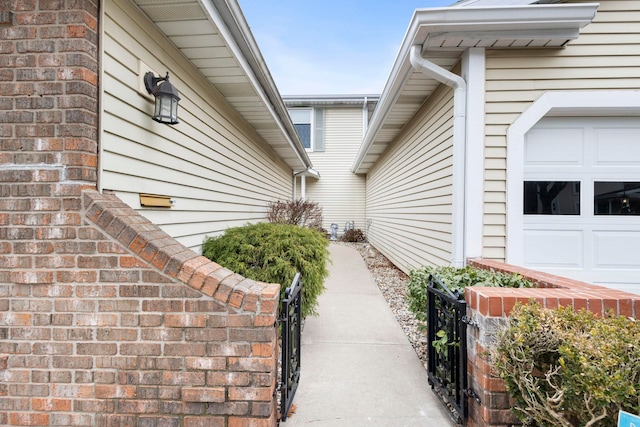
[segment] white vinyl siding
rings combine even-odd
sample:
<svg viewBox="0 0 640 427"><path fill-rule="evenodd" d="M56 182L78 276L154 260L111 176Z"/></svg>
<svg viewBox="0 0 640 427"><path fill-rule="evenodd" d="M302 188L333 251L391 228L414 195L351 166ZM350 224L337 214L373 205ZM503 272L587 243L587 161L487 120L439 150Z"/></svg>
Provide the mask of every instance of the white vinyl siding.
<svg viewBox="0 0 640 427"><path fill-rule="evenodd" d="M272 200L290 198L292 189L291 170L224 99L180 54L157 30L140 10L125 0L106 0L105 5L102 97L103 107L101 145L102 144L100 189L114 191L121 199L144 215L186 246L198 250L205 237L218 234L230 227L264 220L267 203ZM153 102L138 91L138 59L162 75L169 70L171 82L177 89L181 98L178 115L180 123L173 127L152 121ZM139 192L169 196L175 203L173 207L164 209L142 208L139 203Z"/></svg>
<svg viewBox="0 0 640 427"><path fill-rule="evenodd" d="M444 86L439 88L370 172L367 177L367 218L371 223L368 236L370 242L396 265L407 273L411 270L429 265L449 265L452 258L452 192L453 174L452 155L453 151L452 140L453 90Z"/></svg>
<svg viewBox="0 0 640 427"><path fill-rule="evenodd" d="M319 171L321 177L319 180L307 178L306 196L307 200L319 203L323 210L323 226L328 232L332 223L338 224L341 235L346 222L354 222L354 226L366 233L365 214L365 177L353 174L350 169L363 137L363 127L362 108L334 108L326 107L324 111L324 133L325 147L323 152L310 152L309 156L315 169Z"/></svg>
<svg viewBox="0 0 640 427"><path fill-rule="evenodd" d="M586 90L637 90L640 84L640 1L630 0L607 0L600 3L594 22L584 28L579 38L571 42L563 49L551 49L503 50L487 51L486 90L485 164L484 225L483 258L505 260L506 230L506 129L544 93L549 91ZM576 0L566 3L584 3Z"/></svg>

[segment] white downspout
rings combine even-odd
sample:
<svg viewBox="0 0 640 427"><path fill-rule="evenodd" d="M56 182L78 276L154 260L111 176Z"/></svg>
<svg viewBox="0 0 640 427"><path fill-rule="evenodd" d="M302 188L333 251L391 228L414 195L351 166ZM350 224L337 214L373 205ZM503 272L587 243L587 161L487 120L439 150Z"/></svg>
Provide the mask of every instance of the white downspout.
<svg viewBox="0 0 640 427"><path fill-rule="evenodd" d="M293 183L292 188L293 186L292 200L296 201L297 191L297 177L298 175L294 173L293 176Z"/></svg>
<svg viewBox="0 0 640 427"><path fill-rule="evenodd" d="M441 83L454 89L453 147L453 196L452 219L452 264L456 267L462 267L466 264L465 232L466 224L465 211L466 135L467 85L463 78L433 63L422 57L422 45L413 45L410 52L410 61L414 69L418 70Z"/></svg>
<svg viewBox="0 0 640 427"><path fill-rule="evenodd" d="M301 195L300 200L306 200L306 176L313 177L320 179L320 173L312 168L308 168L302 171L294 172L293 177L293 195L292 200L296 200L297 190L297 177L300 176L301 185L300 187L301 191Z"/></svg>
<svg viewBox="0 0 640 427"><path fill-rule="evenodd" d="M362 111L363 118L363 122L362 126L363 132L363 136L365 135L367 130L368 124L368 99L365 95L363 102L363 113Z"/></svg>
<svg viewBox="0 0 640 427"><path fill-rule="evenodd" d="M293 176L293 189L292 200L296 200L297 198L297 178L300 177L301 187L300 185L301 191L301 195L300 199L305 201L306 195L306 176L304 172L304 171L299 173L295 173Z"/></svg>

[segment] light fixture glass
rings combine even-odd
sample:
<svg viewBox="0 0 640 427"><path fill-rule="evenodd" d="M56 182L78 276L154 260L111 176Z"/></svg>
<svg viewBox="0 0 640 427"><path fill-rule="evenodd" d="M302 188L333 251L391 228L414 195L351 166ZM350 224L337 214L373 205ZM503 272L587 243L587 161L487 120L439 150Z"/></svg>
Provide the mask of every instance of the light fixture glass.
<svg viewBox="0 0 640 427"><path fill-rule="evenodd" d="M180 98L176 89L169 81L169 73L164 77L154 77L153 72L147 72L144 77L145 86L148 92L155 97L155 105L153 119L158 122L172 125L178 123L178 102Z"/></svg>

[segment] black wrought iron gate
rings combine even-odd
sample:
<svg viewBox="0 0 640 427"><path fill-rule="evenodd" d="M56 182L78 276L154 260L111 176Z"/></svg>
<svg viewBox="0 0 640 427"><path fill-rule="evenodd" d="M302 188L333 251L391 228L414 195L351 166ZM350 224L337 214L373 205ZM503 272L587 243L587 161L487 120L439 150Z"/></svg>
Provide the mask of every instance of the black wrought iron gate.
<svg viewBox="0 0 640 427"><path fill-rule="evenodd" d="M302 320L301 316L302 292L302 284L300 273L297 273L290 287L286 289L280 312L281 332L281 363L280 404L281 420L285 421L290 410L300 377L300 349Z"/></svg>
<svg viewBox="0 0 640 427"><path fill-rule="evenodd" d="M430 276L427 289L428 309L428 374L429 382L446 405L454 409L459 422L463 423L467 416L467 404L465 396L467 385L466 319L466 303L462 294L457 291L452 293L436 276Z"/></svg>

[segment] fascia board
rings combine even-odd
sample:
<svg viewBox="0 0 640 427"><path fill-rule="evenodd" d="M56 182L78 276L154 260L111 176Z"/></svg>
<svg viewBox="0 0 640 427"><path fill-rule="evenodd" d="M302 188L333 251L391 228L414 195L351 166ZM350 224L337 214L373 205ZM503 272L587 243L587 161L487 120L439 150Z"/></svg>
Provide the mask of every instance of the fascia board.
<svg viewBox="0 0 640 427"><path fill-rule="evenodd" d="M422 45L432 32L439 36L451 32L473 38L478 36L484 31L490 31L492 36L500 35L513 39L516 35L531 37L533 31L565 31L577 38L580 29L589 24L595 16L599 3L582 4L522 5L473 7L448 7L415 10L386 84L354 162L351 169L355 173L363 173L362 164L382 127L387 115L400 95L412 70L409 60L409 51L414 44Z"/></svg>
<svg viewBox="0 0 640 427"><path fill-rule="evenodd" d="M460 7L493 6L516 5L525 5L537 3L540 4L556 3L560 3L562 0L498 0L462 0L450 6L453 7Z"/></svg>
<svg viewBox="0 0 640 427"><path fill-rule="evenodd" d="M236 0L198 0L203 10L208 14L209 18L218 29L233 51L236 58L264 104L270 112L276 124L303 167L308 168L312 167L312 163L298 136L282 99L255 40Z"/></svg>
<svg viewBox="0 0 640 427"><path fill-rule="evenodd" d="M401 91L412 71L412 67L407 57L407 61L395 62L390 77L387 82L377 105L373 113L362 144L359 149L351 169L352 173L363 173L360 169L364 160L375 140L375 138L379 132L389 111L394 105L401 93Z"/></svg>
<svg viewBox="0 0 640 427"><path fill-rule="evenodd" d="M287 107L300 105L319 106L344 105L362 105L364 102L369 103L374 103L378 101L380 94L349 95L287 95L283 96L284 103Z"/></svg>
<svg viewBox="0 0 640 427"><path fill-rule="evenodd" d="M592 21L599 5L598 3L580 4L544 5L489 7L419 9L415 11L412 21L412 25L416 30L411 44L422 43L429 34L454 33L459 35L489 32L493 35L508 37L518 36L518 33L529 34L533 31L541 31L565 29L573 31L581 29Z"/></svg>

